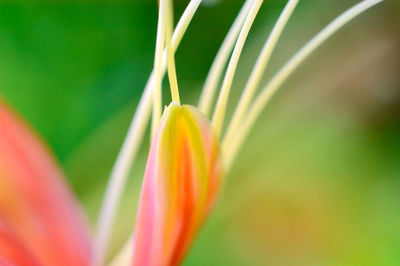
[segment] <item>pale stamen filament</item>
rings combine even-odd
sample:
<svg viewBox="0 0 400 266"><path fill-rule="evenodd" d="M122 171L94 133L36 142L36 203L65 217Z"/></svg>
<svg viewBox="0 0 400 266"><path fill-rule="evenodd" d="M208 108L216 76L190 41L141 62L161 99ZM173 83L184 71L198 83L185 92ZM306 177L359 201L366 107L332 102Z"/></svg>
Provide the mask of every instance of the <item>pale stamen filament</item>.
<svg viewBox="0 0 400 266"><path fill-rule="evenodd" d="M152 95L154 75L154 70L148 80L131 123L127 134L112 170L103 200L99 216L95 239L92 259L91 264L96 266L103 265L107 250L107 245L109 240L111 228L115 217L115 213L121 197L123 189L126 183L129 171L134 162L145 132L146 126L149 120L152 103ZM174 32L172 38L171 45L173 53L176 51L189 24L202 0L192 0L188 5L180 19ZM166 68L166 51L164 51L162 65L162 75L164 75Z"/></svg>
<svg viewBox="0 0 400 266"><path fill-rule="evenodd" d="M343 13L316 35L293 56L273 77L270 82L266 85L249 110L244 119L241 120L242 124L236 133L235 137L229 146L229 153L225 154L226 158L225 159L227 169L229 169L239 149L265 106L277 90L307 57L319 47L323 43L343 26L363 12L375 5L383 1L384 0L365 0L354 6Z"/></svg>
<svg viewBox="0 0 400 266"><path fill-rule="evenodd" d="M156 43L154 63L153 97L152 127L151 128L151 139L155 134L156 129L161 116L162 102L162 66L162 59L165 43L165 39L166 25L165 25L167 13L166 11L168 7L166 6L168 5L167 0L160 0L159 3L158 21L157 30Z"/></svg>
<svg viewBox="0 0 400 266"><path fill-rule="evenodd" d="M119 252L112 260L109 265L110 266L127 266L131 265L132 259L132 255L134 247L133 233L131 236L126 242L122 248Z"/></svg>
<svg viewBox="0 0 400 266"><path fill-rule="evenodd" d="M235 43L235 42L249 11L253 0L247 0L244 4L236 18L222 43L212 64L203 87L198 106L203 113L208 116L210 115L211 107L214 98L218 83L222 74L222 72Z"/></svg>
<svg viewBox="0 0 400 266"><path fill-rule="evenodd" d="M229 97L230 91L234 76L241 53L251 27L260 8L263 0L255 0L252 4L251 8L246 18L236 43L230 60L228 66L222 85L212 120L212 125L215 133L218 137L220 136L224 120L227 104Z"/></svg>
<svg viewBox="0 0 400 266"><path fill-rule="evenodd" d="M171 38L173 30L173 11L172 2L171 0L167 0L167 7L165 11L166 15L165 14L166 36L166 41L167 63L167 68L170 87L172 100L180 104L180 101L176 70L174 54L171 47Z"/></svg>
<svg viewBox="0 0 400 266"><path fill-rule="evenodd" d="M299 0L289 0L272 30L265 43L257 59L256 63L246 84L238 105L235 111L222 142L222 149L224 154L229 151L229 146L233 139L243 117L247 111L262 77L263 74L267 66L272 53L283 30L295 8Z"/></svg>

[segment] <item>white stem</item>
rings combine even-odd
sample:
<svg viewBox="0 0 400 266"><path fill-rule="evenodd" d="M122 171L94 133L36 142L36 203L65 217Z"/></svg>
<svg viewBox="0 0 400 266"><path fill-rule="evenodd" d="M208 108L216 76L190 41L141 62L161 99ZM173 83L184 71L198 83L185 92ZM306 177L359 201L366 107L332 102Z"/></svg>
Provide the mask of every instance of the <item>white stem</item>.
<svg viewBox="0 0 400 266"><path fill-rule="evenodd" d="M277 90L307 57L314 51L325 41L337 31L351 20L371 7L383 1L384 0L365 0L347 10L333 21L314 37L293 56L273 77L270 82L266 85L245 117L242 121L242 125L237 133L228 153L226 154L226 167L229 169L241 145L265 106Z"/></svg>
<svg viewBox="0 0 400 266"><path fill-rule="evenodd" d="M107 245L109 240L111 228L115 217L115 213L121 197L123 189L125 185L129 171L136 157L138 149L143 137L146 126L149 120L151 108L154 73L151 73L146 85L131 123L128 132L113 168L110 177L103 200L101 208L95 237L93 255L91 265L100 266L104 264L104 259L107 252ZM173 35L171 43L172 49L175 52L178 47L187 28L202 0L192 0L188 5L178 23ZM164 50L162 68L162 75L164 75L166 67L166 53Z"/></svg>
<svg viewBox="0 0 400 266"><path fill-rule="evenodd" d="M112 171L102 204L98 221L97 230L95 238L92 263L93 266L100 266L104 264L104 259L106 255L108 242L112 225L115 217L115 212L120 200L122 190L125 185L130 168L134 160L143 137L146 126L150 117L152 99L153 75L151 75L149 79L134 116L127 134Z"/></svg>
<svg viewBox="0 0 400 266"><path fill-rule="evenodd" d="M109 265L110 266L127 266L131 265L132 259L132 252L134 248L134 241L133 234L126 242L123 247L117 255L111 262Z"/></svg>
<svg viewBox="0 0 400 266"><path fill-rule="evenodd" d="M162 66L162 59L165 43L166 24L165 26L166 18L167 0L159 0L158 24L157 29L156 43L154 63L154 68L153 101L152 123L151 130L151 139L155 134L157 128L158 122L161 116L162 102Z"/></svg>
<svg viewBox="0 0 400 266"><path fill-rule="evenodd" d="M226 108L229 97L230 91L234 76L241 53L251 27L260 8L263 0L255 0L252 4L251 8L246 18L236 43L230 60L228 66L223 82L214 113L212 120L212 125L215 133L218 137L221 132L223 124Z"/></svg>
<svg viewBox="0 0 400 266"><path fill-rule="evenodd" d="M223 153L227 153L224 151L228 151L235 134L239 127L244 115L246 113L255 93L273 51L282 32L297 4L299 0L289 0L272 30L259 55L257 61L247 82L235 112L223 139L222 146Z"/></svg>
<svg viewBox="0 0 400 266"><path fill-rule="evenodd" d="M220 78L225 65L232 50L236 39L240 31L251 6L252 0L246 0L246 1L232 25L225 38L213 62L203 87L199 102L199 108L202 112L208 116L210 115L211 107L215 94L218 82Z"/></svg>
<svg viewBox="0 0 400 266"><path fill-rule="evenodd" d="M176 70L174 54L171 48L171 40L173 29L173 11L172 2L173 1L169 0L167 2L168 6L165 12L166 12L165 18L166 32L166 42L167 64L167 69L169 80L171 95L172 100L180 104L180 101Z"/></svg>

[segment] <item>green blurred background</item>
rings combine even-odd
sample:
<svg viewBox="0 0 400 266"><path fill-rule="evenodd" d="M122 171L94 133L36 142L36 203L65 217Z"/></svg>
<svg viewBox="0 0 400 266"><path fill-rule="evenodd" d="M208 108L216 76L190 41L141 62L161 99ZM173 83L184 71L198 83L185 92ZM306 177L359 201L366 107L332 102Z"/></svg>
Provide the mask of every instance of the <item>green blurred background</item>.
<svg viewBox="0 0 400 266"><path fill-rule="evenodd" d="M400 2L386 1L353 21L325 44L302 65L270 103L254 128L226 181L225 187L215 210L198 237L183 265L400 265ZM157 16L157 1L38 1L26 3L1 1L0 6L0 96L14 106L51 146L94 227L108 176L152 67ZM195 105L212 60L242 1L226 0L200 7L176 55L178 78L183 102ZM358 1L348 0L332 1L306 0L300 2L281 39L264 78L264 82L303 44L336 16ZM285 3L280 0L266 0L250 34L235 78L230 106L232 111L261 47ZM133 168L113 236L110 258L126 239L133 227L138 195L149 143L147 136L139 157ZM189 1L176 1L175 14L179 16ZM166 88L163 103L170 99Z"/></svg>

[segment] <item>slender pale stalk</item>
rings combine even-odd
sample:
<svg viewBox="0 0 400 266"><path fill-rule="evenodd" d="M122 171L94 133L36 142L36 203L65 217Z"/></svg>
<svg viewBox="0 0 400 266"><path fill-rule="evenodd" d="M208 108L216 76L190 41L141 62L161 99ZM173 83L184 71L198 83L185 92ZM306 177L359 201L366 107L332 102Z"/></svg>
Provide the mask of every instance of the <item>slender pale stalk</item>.
<svg viewBox="0 0 400 266"><path fill-rule="evenodd" d="M130 167L136 156L138 149L143 137L146 126L150 117L152 98L152 80L153 75L151 75L149 79L136 111L128 132L113 168L106 190L103 200L98 221L97 230L95 238L92 265L97 266L102 266L106 254L110 232L114 219L116 208L120 200L122 190L126 182Z"/></svg>
<svg viewBox="0 0 400 266"><path fill-rule="evenodd" d="M174 53L172 50L171 45L171 40L173 29L173 11L172 2L171 0L167 0L167 7L165 11L165 15L166 35L166 42L167 64L167 68L170 87L172 100L180 104L180 101L178 85L177 79L175 62Z"/></svg>
<svg viewBox="0 0 400 266"><path fill-rule="evenodd" d="M215 94L218 82L220 78L225 65L232 50L238 35L240 31L251 6L252 0L246 0L246 1L240 11L232 25L225 38L213 62L209 72L206 79L200 98L199 103L199 108L204 114L208 116L210 115L211 107Z"/></svg>
<svg viewBox="0 0 400 266"><path fill-rule="evenodd" d="M333 21L314 37L289 60L273 77L269 83L264 88L242 121L242 124L236 133L235 137L231 143L229 143L229 153L225 154L225 166L229 169L241 145L265 106L277 90L307 57L313 52L325 41L337 31L351 20L371 7L383 1L384 0L365 0L347 10Z"/></svg>
<svg viewBox="0 0 400 266"><path fill-rule="evenodd" d="M276 23L272 30L259 55L255 65L247 82L246 85L234 114L223 139L222 145L223 153L228 152L231 141L239 127L244 115L246 113L255 93L273 51L282 32L297 4L299 0L289 0Z"/></svg>
<svg viewBox="0 0 400 266"><path fill-rule="evenodd" d="M133 234L132 237L128 239L120 251L117 255L111 262L109 265L110 266L128 266L131 264L132 260L132 252L134 247Z"/></svg>
<svg viewBox="0 0 400 266"><path fill-rule="evenodd" d="M166 27L165 23L166 21L168 0L160 0L159 3L158 22L157 29L156 44L154 61L154 65L153 96L153 109L152 116L151 139L154 135L161 115L162 103L162 67L162 59L165 43L165 39Z"/></svg>
<svg viewBox="0 0 400 266"><path fill-rule="evenodd" d="M139 146L142 141L146 126L149 120L152 101L152 92L153 86L154 70L148 80L129 128L128 132L113 168L110 177L103 200L100 212L95 239L92 261L92 265L102 265L107 251L107 245L116 210L130 169L136 157ZM174 53L178 47L187 28L202 0L192 0L188 5L178 23L171 42L172 50ZM166 51L164 51L162 65L162 75L164 75L166 68Z"/></svg>
<svg viewBox="0 0 400 266"><path fill-rule="evenodd" d="M229 97L230 91L234 76L241 53L251 27L260 8L263 0L254 0L251 6L251 8L246 18L236 43L230 60L228 66L222 85L212 120L212 124L215 132L218 137L221 132L222 128L227 104Z"/></svg>
<svg viewBox="0 0 400 266"><path fill-rule="evenodd" d="M186 30L194 15L202 1L203 0L191 0L184 12L180 18L177 25L175 30L174 30L171 43L172 51L175 53ZM163 59L163 68L165 72L166 62L166 56L164 56Z"/></svg>

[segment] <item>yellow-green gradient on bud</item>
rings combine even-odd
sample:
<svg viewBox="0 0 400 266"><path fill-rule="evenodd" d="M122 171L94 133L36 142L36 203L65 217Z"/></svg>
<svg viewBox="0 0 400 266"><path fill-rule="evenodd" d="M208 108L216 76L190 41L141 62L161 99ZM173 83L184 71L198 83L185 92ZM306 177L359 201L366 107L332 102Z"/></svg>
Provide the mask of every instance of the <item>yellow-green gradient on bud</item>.
<svg viewBox="0 0 400 266"><path fill-rule="evenodd" d="M193 107L185 105L181 106L173 102L165 110L152 143L144 177L137 217L134 238L133 265L179 265L193 240L196 233L208 214L215 200L222 176L222 166L220 156L219 142L214 135L208 119Z"/></svg>

